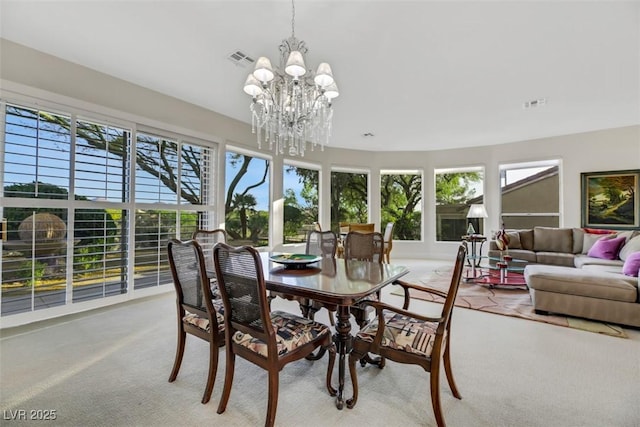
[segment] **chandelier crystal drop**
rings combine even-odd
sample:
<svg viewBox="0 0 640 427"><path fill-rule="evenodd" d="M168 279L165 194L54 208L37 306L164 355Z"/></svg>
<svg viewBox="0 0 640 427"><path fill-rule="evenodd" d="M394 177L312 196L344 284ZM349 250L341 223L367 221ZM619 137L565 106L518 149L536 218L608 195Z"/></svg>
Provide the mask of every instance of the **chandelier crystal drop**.
<svg viewBox="0 0 640 427"><path fill-rule="evenodd" d="M257 134L258 147L262 149L262 142L268 143L270 149L279 154L284 154L286 149L290 156L304 156L307 141L311 143L312 150L319 145L322 149L328 144L331 132L333 111L332 99L340 95L329 63L320 63L315 74L306 68L305 55L308 51L305 42L295 37L295 6L292 0L292 35L280 43L280 67L273 70L270 59L261 56L257 61L253 72L247 76L243 91L252 97L250 108L252 116L252 132Z"/></svg>

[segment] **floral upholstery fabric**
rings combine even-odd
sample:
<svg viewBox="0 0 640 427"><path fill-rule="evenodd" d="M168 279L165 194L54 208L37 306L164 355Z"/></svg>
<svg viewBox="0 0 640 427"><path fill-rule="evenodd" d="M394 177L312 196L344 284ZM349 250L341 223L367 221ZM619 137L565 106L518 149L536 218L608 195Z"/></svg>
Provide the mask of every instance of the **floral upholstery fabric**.
<svg viewBox="0 0 640 427"><path fill-rule="evenodd" d="M417 354L429 357L432 353L436 330L438 323L432 322L426 322L385 310L383 311L385 328L381 342L381 346ZM373 342L378 329L378 318L376 317L359 331L356 338L369 342Z"/></svg>
<svg viewBox="0 0 640 427"><path fill-rule="evenodd" d="M281 356L311 341L324 334L330 334L330 330L324 325L308 319L289 313L278 311L271 312L271 320L273 329L276 335L276 340L278 355ZM265 342L250 335L237 331L232 338L235 343L243 346L265 357L268 356L267 346Z"/></svg>
<svg viewBox="0 0 640 427"><path fill-rule="evenodd" d="M207 332L210 332L209 324L209 320L194 313L191 313L187 311L183 319L184 322L191 324ZM213 305L216 312L216 317L218 325L218 331L220 332L224 331L224 308L223 303L221 299L213 299Z"/></svg>

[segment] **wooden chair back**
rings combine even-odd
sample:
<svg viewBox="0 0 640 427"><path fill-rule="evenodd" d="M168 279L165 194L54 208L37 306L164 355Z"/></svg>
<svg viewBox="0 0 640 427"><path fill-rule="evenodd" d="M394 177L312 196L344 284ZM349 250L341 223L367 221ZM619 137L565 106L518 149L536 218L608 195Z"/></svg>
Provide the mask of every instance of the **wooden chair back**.
<svg viewBox="0 0 640 427"><path fill-rule="evenodd" d="M383 263L384 245L384 240L382 234L375 232L362 233L360 232L352 231L347 234L345 241L344 256L345 260L359 260Z"/></svg>
<svg viewBox="0 0 640 427"><path fill-rule="evenodd" d="M216 376L218 357L218 347L224 345L224 324L220 313L222 308L221 301L214 301L208 277L202 248L197 242L192 240L184 242L172 238L168 243L168 256L176 294L178 330L178 341L174 366L168 382L173 382L176 378L180 368L184 352L187 333L198 337L210 343L210 349L209 372L202 403L207 403L210 398Z"/></svg>
<svg viewBox="0 0 640 427"><path fill-rule="evenodd" d="M355 231L363 233L370 233L374 232L375 228L375 224L373 223L359 224L361 223L353 223L349 224L349 231Z"/></svg>
<svg viewBox="0 0 640 427"><path fill-rule="evenodd" d="M305 254L318 255L324 258L334 258L336 254L338 243L338 237L331 231L309 231L307 234Z"/></svg>
<svg viewBox="0 0 640 427"><path fill-rule="evenodd" d="M192 233L192 239L198 242L202 248L205 258L207 270L213 273L215 269L213 263L213 248L218 242L227 243L227 232L223 229L216 229L212 230L198 229Z"/></svg>
<svg viewBox="0 0 640 427"><path fill-rule="evenodd" d="M384 240L384 251L385 259L386 263L390 263L390 254L393 244L393 231L396 224L392 222L388 222L385 227L383 236Z"/></svg>

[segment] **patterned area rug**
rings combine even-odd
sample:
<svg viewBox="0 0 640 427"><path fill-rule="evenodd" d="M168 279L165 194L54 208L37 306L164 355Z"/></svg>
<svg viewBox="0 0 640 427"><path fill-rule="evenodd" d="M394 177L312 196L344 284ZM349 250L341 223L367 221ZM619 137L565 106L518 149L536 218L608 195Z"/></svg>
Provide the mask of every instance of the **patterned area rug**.
<svg viewBox="0 0 640 427"><path fill-rule="evenodd" d="M463 281L460 285L455 305L460 307L531 320L603 334L624 338L628 338L621 326L561 315L539 315L535 313L527 288L516 287L508 289L494 288ZM451 268L444 267L435 269L431 276L420 280L415 280L412 282L447 292L450 283ZM442 303L444 298L425 292L416 292L412 291L410 295L414 298L432 302ZM393 293L403 294L401 290L397 290Z"/></svg>

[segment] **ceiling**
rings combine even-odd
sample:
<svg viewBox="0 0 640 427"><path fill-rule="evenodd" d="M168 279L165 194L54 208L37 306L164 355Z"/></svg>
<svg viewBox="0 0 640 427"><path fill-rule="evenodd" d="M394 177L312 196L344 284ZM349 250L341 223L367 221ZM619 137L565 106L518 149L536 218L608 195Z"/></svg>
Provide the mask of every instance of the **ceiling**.
<svg viewBox="0 0 640 427"><path fill-rule="evenodd" d="M307 66L314 69L319 62L329 62L342 93L335 101L332 146L375 151L431 150L502 143L640 124L640 2L604 1L448 1L296 1L295 32L308 45ZM287 1L178 1L64 1L0 0L0 33L1 37L249 123L249 98L241 89L250 70L227 60L228 55L238 49L253 57L268 56L277 65L279 43L291 33L291 3ZM545 105L524 109L524 102L545 98Z"/></svg>

